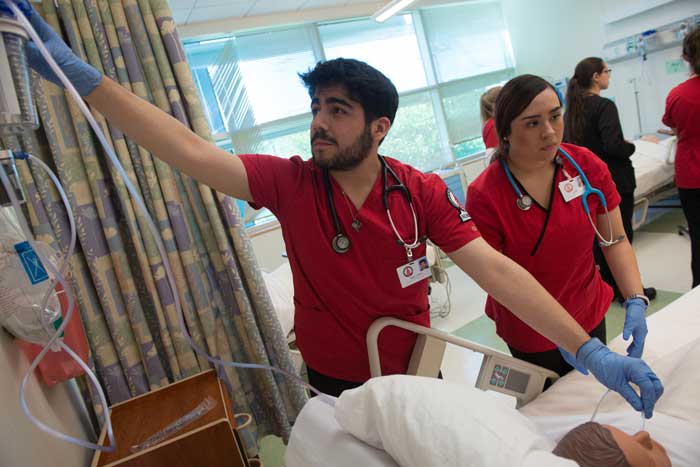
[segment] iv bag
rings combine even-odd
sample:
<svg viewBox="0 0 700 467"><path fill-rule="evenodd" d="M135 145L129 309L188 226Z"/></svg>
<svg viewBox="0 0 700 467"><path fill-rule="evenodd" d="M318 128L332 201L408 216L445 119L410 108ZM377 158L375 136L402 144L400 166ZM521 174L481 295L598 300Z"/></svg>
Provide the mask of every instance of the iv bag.
<svg viewBox="0 0 700 467"><path fill-rule="evenodd" d="M37 344L46 344L61 323L61 310L58 298L53 290L45 308L41 310L41 304L52 283L51 278L36 253L24 237L14 213L10 207L0 208L0 325L20 339ZM56 254L50 246L42 242L36 242L44 257L56 264Z"/></svg>
<svg viewBox="0 0 700 467"><path fill-rule="evenodd" d="M0 15L0 136L18 134L37 129L39 125L36 109L33 102L28 68L25 51L25 47L28 37L22 26L16 21L4 16Z"/></svg>

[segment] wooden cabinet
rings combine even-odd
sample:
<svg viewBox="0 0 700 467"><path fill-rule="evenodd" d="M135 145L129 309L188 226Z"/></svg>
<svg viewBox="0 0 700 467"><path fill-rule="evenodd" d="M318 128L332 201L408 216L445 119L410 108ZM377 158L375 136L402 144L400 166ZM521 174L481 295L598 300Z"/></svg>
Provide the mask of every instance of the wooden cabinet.
<svg viewBox="0 0 700 467"><path fill-rule="evenodd" d="M226 389L212 369L149 393L115 405L110 408L117 449L111 453L96 452L91 467L250 467L237 431L234 415ZM208 395L216 402L211 410L154 446L137 452L131 452L132 446L142 443L154 434L194 410ZM100 437L100 444L109 443L104 428Z"/></svg>

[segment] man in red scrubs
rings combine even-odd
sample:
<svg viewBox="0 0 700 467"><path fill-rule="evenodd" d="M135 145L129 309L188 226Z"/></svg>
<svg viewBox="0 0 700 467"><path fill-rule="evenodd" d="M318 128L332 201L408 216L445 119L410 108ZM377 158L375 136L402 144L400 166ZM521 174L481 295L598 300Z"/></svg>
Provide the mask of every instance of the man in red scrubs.
<svg viewBox="0 0 700 467"><path fill-rule="evenodd" d="M237 156L218 149L154 106L142 100L77 58L25 1L20 1L49 50L58 60L69 79L79 82L79 92L90 104L134 140L156 156L217 191L273 209L281 224L294 277L297 342L310 369L310 382L331 395L364 382L369 376L364 338L370 322L380 316L395 316L428 325L427 278L419 267L427 236L445 250L453 261L489 293L518 313L530 326L576 356L600 380L605 373L609 386L618 391L630 381L641 387L641 396L624 396L649 418L662 389L657 378L643 361L620 356L594 341L526 271L489 246L479 235L468 216L437 176L427 176L395 159L379 157L377 150L390 128L398 106L398 94L393 84L377 70L357 60L338 59L320 63L303 77L312 98L312 160L274 158L270 156ZM379 338L384 372L405 372L413 338L397 331L388 331ZM39 55L30 53L30 65L47 79L58 82Z"/></svg>

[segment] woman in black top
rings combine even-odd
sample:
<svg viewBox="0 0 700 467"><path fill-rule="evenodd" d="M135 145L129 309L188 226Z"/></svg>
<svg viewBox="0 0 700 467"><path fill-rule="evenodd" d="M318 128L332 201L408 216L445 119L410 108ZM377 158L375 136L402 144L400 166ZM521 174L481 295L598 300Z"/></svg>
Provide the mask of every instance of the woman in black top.
<svg viewBox="0 0 700 467"><path fill-rule="evenodd" d="M564 141L586 147L606 162L621 198L620 209L625 232L631 244L633 237L632 221L634 209L634 191L636 187L635 172L630 158L635 151L635 146L624 139L617 108L613 101L600 96L600 91L608 88L611 70L601 58L589 57L579 62L576 66L574 76L570 79L567 90L566 103ZM612 286L618 300L624 300L618 289L600 248L596 243L594 247L594 254L603 279ZM656 296L656 290L652 288L644 288L645 294L650 300Z"/></svg>

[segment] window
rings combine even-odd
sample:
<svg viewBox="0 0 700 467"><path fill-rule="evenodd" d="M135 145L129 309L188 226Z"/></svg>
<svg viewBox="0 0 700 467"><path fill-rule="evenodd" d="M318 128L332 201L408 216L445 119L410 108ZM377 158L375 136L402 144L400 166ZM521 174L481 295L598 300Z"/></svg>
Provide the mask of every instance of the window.
<svg viewBox="0 0 700 467"><path fill-rule="evenodd" d="M509 37L502 15L500 2L475 2L454 6L443 6L422 10L423 21L427 39L436 68L439 82L445 82L470 76L474 76L514 67Z"/></svg>
<svg viewBox="0 0 700 467"><path fill-rule="evenodd" d="M247 131L236 132L231 136L233 147L236 153L255 153L276 155L286 157L298 155L305 159L310 156L310 139L309 132L311 120L311 114L305 114L300 117L254 128Z"/></svg>
<svg viewBox="0 0 700 467"><path fill-rule="evenodd" d="M417 168L424 171L429 171L453 162L451 154L442 151L431 96L426 92L411 95L401 96L401 103L394 122L384 142L380 147L381 154L396 158Z"/></svg>
<svg viewBox="0 0 700 467"><path fill-rule="evenodd" d="M310 24L184 44L195 81L206 109L207 119L219 146L236 153L264 153L287 157L298 155L305 159L310 158L309 128L311 120L309 95L297 75L315 66L316 61L343 57L365 61L385 74L396 86L400 95L400 105L394 122L379 153L399 159L423 171L429 171L459 163L484 151L479 108L480 95L493 85L502 84L514 75L514 60L499 1L482 0L462 4L423 8L415 12L400 14L381 24L364 18L321 24ZM260 225L275 219L269 211L253 211L245 202L239 205L247 226Z"/></svg>
<svg viewBox="0 0 700 467"><path fill-rule="evenodd" d="M440 87L440 93L446 118L448 131L452 142L458 144L481 136L480 97L488 88L498 84L504 84L513 74L511 70L507 70L451 82Z"/></svg>
<svg viewBox="0 0 700 467"><path fill-rule="evenodd" d="M377 23L372 20L361 20L323 25L318 27L327 60L340 57L357 59L365 62L379 70L391 80L400 92L421 88L427 84L424 68L421 58L411 14L403 14L391 18L384 23Z"/></svg>
<svg viewBox="0 0 700 467"><path fill-rule="evenodd" d="M314 66L316 62L307 28L298 28L288 30L242 36L236 38L236 48L241 72L256 124L264 123L307 112L309 108L309 96L297 73L306 71Z"/></svg>

